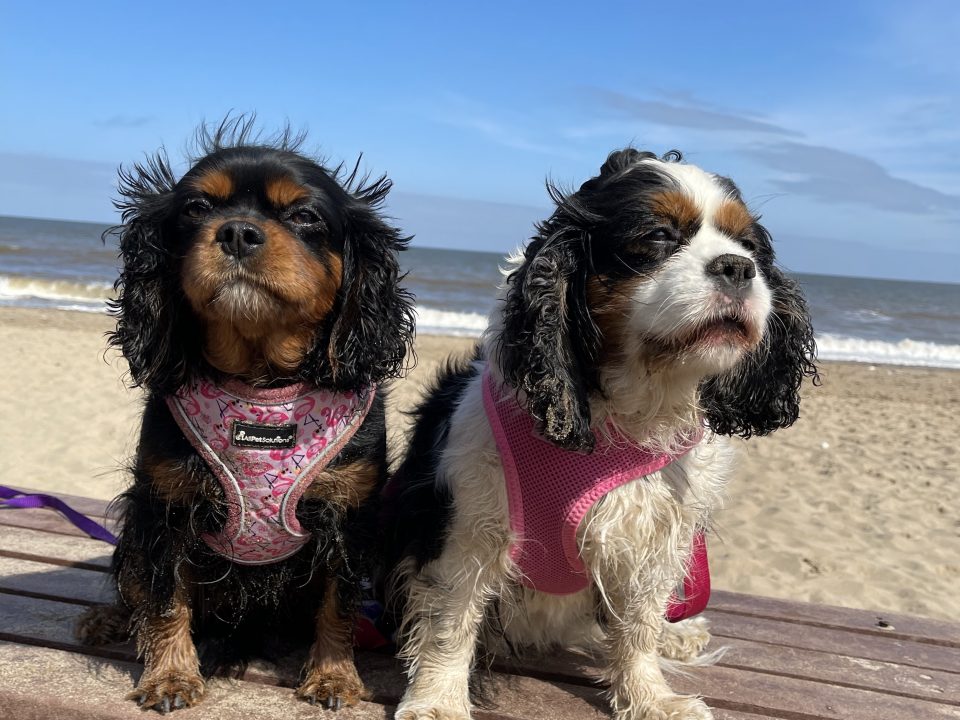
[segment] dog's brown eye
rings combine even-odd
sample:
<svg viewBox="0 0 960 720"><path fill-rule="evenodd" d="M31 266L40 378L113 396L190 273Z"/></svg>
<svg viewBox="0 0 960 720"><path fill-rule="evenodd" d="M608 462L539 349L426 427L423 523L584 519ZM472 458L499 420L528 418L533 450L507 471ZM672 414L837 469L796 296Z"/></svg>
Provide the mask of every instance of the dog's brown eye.
<svg viewBox="0 0 960 720"><path fill-rule="evenodd" d="M320 221L320 217L314 212L308 209L299 209L288 215L288 220L293 223L299 225L312 225Z"/></svg>
<svg viewBox="0 0 960 720"><path fill-rule="evenodd" d="M183 213L190 218L197 219L206 215L212 210L212 206L208 201L201 199L195 199L190 201L184 206Z"/></svg>
<svg viewBox="0 0 960 720"><path fill-rule="evenodd" d="M657 228L644 236L644 241L672 244L677 244L678 240L673 232L666 228Z"/></svg>

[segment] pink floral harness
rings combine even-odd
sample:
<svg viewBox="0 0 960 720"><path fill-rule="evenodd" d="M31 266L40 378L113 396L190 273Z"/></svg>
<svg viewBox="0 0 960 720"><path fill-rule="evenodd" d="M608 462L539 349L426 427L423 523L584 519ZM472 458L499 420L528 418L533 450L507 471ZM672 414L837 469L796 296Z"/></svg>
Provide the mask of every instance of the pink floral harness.
<svg viewBox="0 0 960 720"><path fill-rule="evenodd" d="M272 563L290 557L306 544L310 536L299 524L295 512L301 495L353 436L367 415L375 394L374 386L361 393L338 393L301 384L275 389L257 389L232 380L221 386L201 378L166 399L172 414L185 436L203 457L223 488L229 509L225 528L217 534L204 534L203 539L211 549L236 563L251 565Z"/></svg>

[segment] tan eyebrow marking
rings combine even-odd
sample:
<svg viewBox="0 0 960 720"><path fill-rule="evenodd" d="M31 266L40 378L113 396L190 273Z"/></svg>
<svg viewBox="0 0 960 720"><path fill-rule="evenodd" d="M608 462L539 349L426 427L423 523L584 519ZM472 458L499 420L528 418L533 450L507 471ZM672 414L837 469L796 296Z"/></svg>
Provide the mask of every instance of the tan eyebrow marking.
<svg viewBox="0 0 960 720"><path fill-rule="evenodd" d="M195 187L200 191L212 197L219 199L225 199L229 198L233 191L234 187L233 180L227 172L218 168L205 174L195 181Z"/></svg>
<svg viewBox="0 0 960 720"><path fill-rule="evenodd" d="M672 223L682 232L686 232L698 225L701 221L701 211L694 199L681 191L671 190L654 194L651 198L651 209L653 213Z"/></svg>
<svg viewBox="0 0 960 720"><path fill-rule="evenodd" d="M309 189L304 187L287 177L279 177L268 180L266 184L266 195L271 204L278 208L283 208L293 204L300 200L304 199L310 195Z"/></svg>
<svg viewBox="0 0 960 720"><path fill-rule="evenodd" d="M713 225L723 233L735 238L744 234L755 223L755 219L743 203L737 200L725 200L717 209L713 218Z"/></svg>

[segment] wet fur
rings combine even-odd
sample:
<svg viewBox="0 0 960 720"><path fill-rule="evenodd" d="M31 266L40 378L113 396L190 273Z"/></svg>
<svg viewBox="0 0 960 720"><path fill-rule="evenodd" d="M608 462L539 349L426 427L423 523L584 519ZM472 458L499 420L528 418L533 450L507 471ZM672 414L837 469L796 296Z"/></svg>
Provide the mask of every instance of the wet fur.
<svg viewBox="0 0 960 720"><path fill-rule="evenodd" d="M683 576L694 532L707 527L734 465L728 435L763 435L798 419L800 381L815 374L813 337L806 306L796 284L776 268L769 235L743 205L734 183L680 163L679 152L663 157L629 149L610 154L598 175L570 194L550 187L556 209L523 251L511 259L498 308L475 358L448 365L418 409L411 447L387 485L391 508L388 539L394 605L400 610L400 649L411 681L395 715L400 720L466 720L470 715L469 677L481 653L569 646L585 647L601 656L612 709L619 720L712 717L701 699L673 694L660 669L667 660L693 661L710 641L704 620L696 618L672 626L663 619L669 596ZM611 425L638 444L668 450L698 433L704 419L712 428L697 446L662 470L612 491L590 509L576 535L592 584L586 589L568 596L547 595L523 586L509 552L514 542L501 460L483 407L481 377L487 363L494 378L512 388L546 440L571 451L591 452L598 434ZM703 344L721 307L705 265L722 254L751 260L759 278L729 312L742 324L728 342ZM665 227L676 243L648 239L657 227Z"/></svg>
<svg viewBox="0 0 960 720"><path fill-rule="evenodd" d="M204 674L239 670L250 657L283 654L313 638L299 695L312 702L356 703L365 693L352 661L352 625L360 600L360 580L372 572L380 493L386 474L384 388L380 386L363 425L305 493L295 511L310 543L289 559L259 567L235 564L212 551L200 537L221 530L228 514L221 484L177 427L164 398L197 377L236 378L253 385L276 386L300 381L338 391L362 392L404 372L413 330L412 299L401 287L397 254L408 241L377 212L391 185L385 177L371 181L339 168L328 169L297 150L302 139L285 132L270 140L257 137L250 119L238 118L199 133L197 155L184 178L176 179L163 152L120 174L122 226L115 228L123 264L113 308L118 323L109 340L127 358L132 384L145 388L147 396L138 448L131 467L132 486L117 500L122 526L112 564L118 592L118 607L92 611L77 630L86 642L110 640L125 612L147 668L131 698L162 711L193 704L202 698ZM287 203L307 192L322 222L311 229L294 228L263 198L236 211L267 228L273 253L263 261L263 282L278 283L279 294L253 296L269 302L236 317L219 315L187 296L199 281L216 280L222 258L193 243L211 242L217 227L184 219L183 209L202 187L213 202L229 197L236 177ZM280 360L263 354L263 348L287 339L275 335L289 331L293 350ZM220 353L223 332L248 351ZM266 311L270 337L260 332Z"/></svg>

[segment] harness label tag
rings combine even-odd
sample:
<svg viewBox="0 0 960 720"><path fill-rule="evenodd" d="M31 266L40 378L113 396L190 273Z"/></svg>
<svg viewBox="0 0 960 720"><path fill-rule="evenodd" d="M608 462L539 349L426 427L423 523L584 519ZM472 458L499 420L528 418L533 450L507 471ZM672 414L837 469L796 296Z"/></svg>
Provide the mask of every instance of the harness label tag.
<svg viewBox="0 0 960 720"><path fill-rule="evenodd" d="M297 424L280 424L276 425L258 424L236 421L233 426L232 441L233 446L265 449L280 448L293 448L296 444Z"/></svg>

